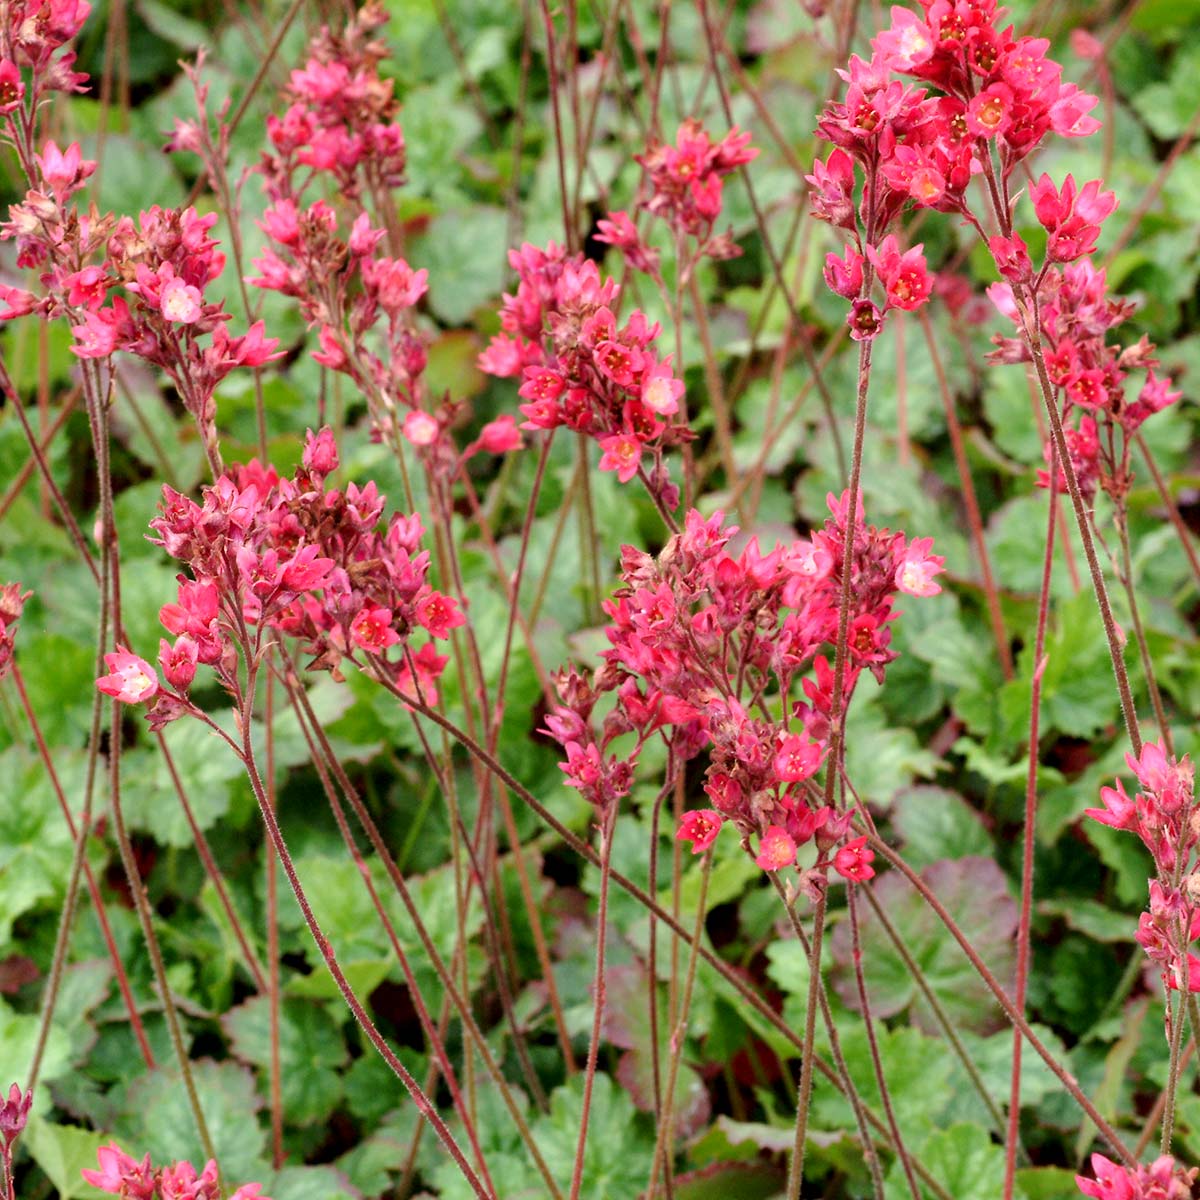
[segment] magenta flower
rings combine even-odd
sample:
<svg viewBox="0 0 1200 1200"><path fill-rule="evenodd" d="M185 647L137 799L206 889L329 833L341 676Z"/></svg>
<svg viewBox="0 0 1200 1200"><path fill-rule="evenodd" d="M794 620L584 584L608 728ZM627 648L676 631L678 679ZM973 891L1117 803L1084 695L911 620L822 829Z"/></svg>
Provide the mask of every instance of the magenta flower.
<svg viewBox="0 0 1200 1200"><path fill-rule="evenodd" d="M392 627L392 613L389 608L366 606L360 610L351 624L350 631L351 637L355 644L370 653L381 654L390 646L400 641L400 637Z"/></svg>
<svg viewBox="0 0 1200 1200"><path fill-rule="evenodd" d="M599 439L599 445L603 452L599 464L599 469L603 471L616 471L620 483L629 482L637 473L641 458L642 450L641 443L631 434L622 433Z"/></svg>
<svg viewBox="0 0 1200 1200"><path fill-rule="evenodd" d="M693 855L702 853L712 845L719 833L725 818L718 812L711 810L694 810L682 814L675 840L691 842Z"/></svg>
<svg viewBox="0 0 1200 1200"><path fill-rule="evenodd" d="M109 667L111 673L96 680L96 688L124 703L139 703L153 697L158 690L158 681L154 669L144 660L118 646L116 652L104 655L105 664Z"/></svg>
<svg viewBox="0 0 1200 1200"><path fill-rule="evenodd" d="M871 864L874 859L874 853L866 846L867 836L861 836L845 844L836 854L834 860L834 869L846 879L855 882L863 882L873 877L875 872Z"/></svg>
<svg viewBox="0 0 1200 1200"><path fill-rule="evenodd" d="M798 847L795 841L784 827L772 824L761 837L759 852L755 859L756 865L769 872L785 868L794 864Z"/></svg>
<svg viewBox="0 0 1200 1200"><path fill-rule="evenodd" d="M899 591L918 597L928 597L939 593L942 587L934 581L934 576L944 571L944 556L930 554L933 542L932 538L913 539L905 548L898 542L895 581Z"/></svg>
<svg viewBox="0 0 1200 1200"><path fill-rule="evenodd" d="M125 1154L115 1143L98 1148L99 1170L81 1170L84 1180L100 1191L132 1200L152 1200L156 1189L154 1174L148 1153L140 1163Z"/></svg>
<svg viewBox="0 0 1200 1200"><path fill-rule="evenodd" d="M456 601L452 598L435 591L430 591L415 604L415 620L435 638L446 640L449 636L450 630L466 623L465 615L458 610Z"/></svg>

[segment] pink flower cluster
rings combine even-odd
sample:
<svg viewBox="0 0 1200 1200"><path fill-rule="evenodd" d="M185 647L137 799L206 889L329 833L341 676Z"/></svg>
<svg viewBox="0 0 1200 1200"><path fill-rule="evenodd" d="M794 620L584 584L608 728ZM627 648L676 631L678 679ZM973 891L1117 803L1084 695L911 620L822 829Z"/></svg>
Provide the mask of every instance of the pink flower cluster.
<svg viewBox="0 0 1200 1200"><path fill-rule="evenodd" d="M100 1191L120 1197L124 1200L222 1200L216 1164L210 1159L199 1174L190 1162L182 1161L157 1169L152 1167L149 1153L140 1162L123 1152L116 1144L110 1144L98 1150L98 1170L81 1170L84 1180ZM262 1184L251 1183L240 1186L228 1200L269 1200L262 1192Z"/></svg>
<svg viewBox="0 0 1200 1200"><path fill-rule="evenodd" d="M662 217L677 238L689 237L696 241L695 258L705 255L719 259L735 257L741 252L729 232L714 236L713 229L723 207L723 180L759 154L750 144L750 135L734 127L723 139L715 142L699 122L689 118L680 125L674 142L654 145L636 159L645 168L650 197L641 204L649 213ZM599 239L637 254L637 243L629 240L630 223L625 213L615 213L601 223ZM631 257L631 265L638 267Z"/></svg>
<svg viewBox="0 0 1200 1200"><path fill-rule="evenodd" d="M0 113L11 113L26 101L31 112L35 110L47 91L73 92L82 90L88 76L73 71L76 53L64 48L79 32L91 10L89 0L13 0L7 7L0 43ZM29 69L31 82L27 90L20 68Z"/></svg>
<svg viewBox="0 0 1200 1200"><path fill-rule="evenodd" d="M1178 401L1182 393L1171 388L1171 379L1157 376L1154 347L1145 336L1130 345L1109 344L1106 335L1133 314L1134 303L1108 295L1105 272L1085 257L1061 267L1047 263L1037 278L1037 309L1048 377L1066 419L1078 422L1066 428L1069 452L1082 493L1090 501L1099 486L1115 496L1123 495L1132 481L1127 440L1148 417ZM1001 313L1010 318L1023 335L1029 307L1018 300L1021 281L994 283L987 293ZM992 361L1027 362L1031 357L1026 337L1005 338L997 336ZM1147 374L1134 402L1126 397L1126 380L1130 372L1144 370ZM1038 486L1049 487L1049 471L1039 471ZM1066 491L1066 483L1060 467L1057 489ZM1106 436L1119 428L1124 438ZM1052 451L1048 443L1044 455L1049 463ZM1101 422L1107 435L1100 436Z"/></svg>
<svg viewBox="0 0 1200 1200"><path fill-rule="evenodd" d="M1126 761L1141 786L1132 799L1118 778L1115 788L1101 788L1103 808L1086 810L1087 815L1110 827L1135 832L1151 853L1157 877L1150 882L1150 906L1141 916L1136 937L1150 959L1160 965L1165 987L1200 992L1200 957L1188 951L1200 931L1200 866L1191 860L1200 838L1195 816L1193 766L1187 757L1176 760L1158 743L1144 743L1139 758L1127 754Z"/></svg>
<svg viewBox="0 0 1200 1200"><path fill-rule="evenodd" d="M405 146L402 128L395 119L399 104L394 95L394 83L379 76L378 64L388 53L385 45L371 35L389 20L385 6L377 0L367 0L338 33L324 26L310 44L307 64L292 71L288 91L292 102L282 117L269 116L266 130L275 152L264 156L263 169L269 178L290 176L302 169L311 176L328 176L340 195L355 199L366 189L378 197L404 182Z"/></svg>
<svg viewBox="0 0 1200 1200"><path fill-rule="evenodd" d="M519 277L516 293L504 295L500 332L479 359L481 370L498 377L520 377L524 429L549 430L561 425L594 436L603 452L599 469L615 471L623 484L640 472L647 449L652 454L649 484L671 509L678 503L677 489L670 484L663 461L663 448L686 437L686 431L668 419L678 411L685 386L673 374L669 355L660 359L656 344L660 329L636 309L621 326L614 315L620 287L611 277L602 279L596 264L551 242L545 250L526 244L508 256Z"/></svg>
<svg viewBox="0 0 1200 1200"><path fill-rule="evenodd" d="M1095 1180L1077 1174L1076 1182L1082 1194L1095 1200L1189 1200L1193 1195L1193 1184L1198 1173L1196 1167L1189 1170L1177 1166L1169 1155L1160 1156L1152 1164L1129 1167L1111 1161L1099 1153L1093 1153L1090 1161Z"/></svg>
<svg viewBox="0 0 1200 1200"><path fill-rule="evenodd" d="M1047 39L1014 36L1013 28L997 28L1004 11L991 0L922 0L922 14L893 5L891 27L874 38L869 62L854 55L842 76L849 86L844 100L829 105L818 123L818 135L835 144L827 162L816 162L811 181L814 215L853 236L842 257L829 255L825 278L834 291L853 302L848 324L859 340L877 334L883 314L869 299L871 267L881 275L890 307L918 307L931 289L920 251L883 250L886 230L907 204L959 213L977 228L983 228L968 206L967 187L974 175L991 171L995 154L1005 199L1010 175L1050 131L1074 138L1092 134L1099 124L1087 115L1098 101L1062 79L1062 67L1047 57ZM1077 195L1045 192L1038 216L1053 224L1052 242L1061 249L1086 247L1106 205L1090 184ZM932 84L941 95L903 82L900 75ZM859 204L855 206L856 165L865 176ZM1007 247L1013 260L1020 261L1020 246ZM892 281L902 278L899 297Z"/></svg>
<svg viewBox="0 0 1200 1200"><path fill-rule="evenodd" d="M22 593L19 584L10 583L0 587L0 681L4 678L10 668L14 650L14 639L16 624L22 615L24 604L32 593L28 592Z"/></svg>
<svg viewBox="0 0 1200 1200"><path fill-rule="evenodd" d="M845 839L851 816L823 806L809 782L824 763L833 706L834 673L822 651L837 640L844 540L852 536L852 587L845 696L848 700L863 667L880 679L895 654L889 647L893 598L898 590L922 597L936 593L943 559L930 553L933 543L866 525L859 515L852 535L847 528L848 495L829 499L832 517L809 537L763 552L753 537L736 557L727 549L737 527L725 526L720 512L707 520L693 510L657 558L627 546L622 553L622 586L605 607L611 620L606 664L590 683L571 673L559 687L563 705L547 719L547 731L567 749L567 781L598 804L627 793L640 746L656 732L684 759L709 751L704 789L714 807L685 814L678 835L699 852L711 845L726 819L734 823L745 841L759 837L758 864L769 871L792 866L800 846L814 839L821 854L815 872L833 865L846 879L869 879L871 854L861 837L845 845L832 860L824 856ZM590 715L600 693L612 691L616 700L596 734ZM633 753L609 755L614 740L630 732L637 736ZM806 701L791 700L793 681L800 679Z"/></svg>
<svg viewBox="0 0 1200 1200"><path fill-rule="evenodd" d="M105 657L112 673L97 682L98 688L130 704L158 697L149 716L158 725L181 716L199 665L211 666L222 685L234 695L238 692L238 649L257 655L266 629L299 639L314 659L310 667L337 672L342 658L364 654L406 694L430 703L436 702L436 681L447 661L429 641L414 651L409 642L419 629L440 640L465 621L457 601L428 585L429 553L419 549L423 530L419 516L393 515L382 533L377 529L386 503L373 484L326 490L323 480L339 463L330 430L309 432L302 463L290 480L253 461L205 488L200 505L166 486L159 516L150 523L166 553L188 565L189 576L181 576L177 601L163 606L159 619L174 641L162 640L158 662L171 693L160 688L153 667L125 650Z"/></svg>

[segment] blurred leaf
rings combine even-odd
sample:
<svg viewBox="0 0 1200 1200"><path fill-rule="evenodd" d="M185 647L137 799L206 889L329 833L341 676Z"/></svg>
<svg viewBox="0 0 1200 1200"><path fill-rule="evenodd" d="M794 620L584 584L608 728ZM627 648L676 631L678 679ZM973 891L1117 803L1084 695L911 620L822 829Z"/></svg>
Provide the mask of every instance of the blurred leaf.
<svg viewBox="0 0 1200 1200"><path fill-rule="evenodd" d="M901 874L893 870L876 878L869 886L949 1017L957 1027L986 1033L1000 1024L1000 1008L953 937L916 890ZM1018 916L1002 872L993 859L974 857L933 863L919 874L1005 989L1009 988L1015 961L1014 935ZM860 904L862 962L873 1013L878 1018L893 1016L911 1007L916 1025L933 1033L938 1027L900 956L872 911ZM842 921L831 938L833 985L848 1007L857 1011L859 1003L851 960L851 932L847 921Z"/></svg>
<svg viewBox="0 0 1200 1200"><path fill-rule="evenodd" d="M977 813L958 794L934 787L914 787L896 796L891 809L891 820L904 842L905 861L912 867L919 869L941 859L978 855L987 856L993 853L994 846Z"/></svg>

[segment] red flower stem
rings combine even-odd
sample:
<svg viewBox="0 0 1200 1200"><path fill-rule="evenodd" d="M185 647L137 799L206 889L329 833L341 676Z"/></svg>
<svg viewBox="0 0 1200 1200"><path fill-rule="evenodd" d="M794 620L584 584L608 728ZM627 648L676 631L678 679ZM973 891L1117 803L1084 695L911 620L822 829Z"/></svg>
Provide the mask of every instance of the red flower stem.
<svg viewBox="0 0 1200 1200"><path fill-rule="evenodd" d="M913 1200L922 1200L922 1194L914 1173L912 1163L899 1128L886 1079L870 1007L870 1001L863 970L860 928L857 905L858 884L848 883L846 887L852 943L852 958L861 1013L864 1022L873 1069L893 1144L902 1167Z"/></svg>
<svg viewBox="0 0 1200 1200"><path fill-rule="evenodd" d="M393 922L382 903L368 864L356 844L342 805L339 800L325 760L307 723L297 696L302 689L297 684L289 688L289 693L315 768L341 836L383 927L401 970L431 1055L437 1063L451 1096L451 1101L462 1122L484 1185L494 1192L495 1186L489 1175L475 1125L468 1112L443 1040L438 1035Z"/></svg>
<svg viewBox="0 0 1200 1200"><path fill-rule="evenodd" d="M267 990L269 1013L269 1039L270 1043L269 1088L272 1143L272 1163L277 1171L284 1163L281 1040L280 1030L281 1002L280 955L278 917L278 877L274 848L267 842L264 847L267 940L269 967ZM268 800L274 811L279 806L275 787L273 677L268 675L264 692L264 713Z"/></svg>
<svg viewBox="0 0 1200 1200"><path fill-rule="evenodd" d="M1138 446L1155 483L1156 488L1175 530L1196 582L1200 586L1200 561L1194 545L1192 535L1185 522L1163 476L1140 431L1134 434L1134 440ZM0 517L4 507L0 504Z"/></svg>
<svg viewBox="0 0 1200 1200"><path fill-rule="evenodd" d="M820 959L823 946L823 936L826 907L826 897L823 889L814 906L813 931L809 953L810 974L805 1016L805 1026L800 1076L797 1094L797 1109L787 1187L787 1200L799 1200L802 1182L813 1077L813 1053L818 995L821 985Z"/></svg>
<svg viewBox="0 0 1200 1200"><path fill-rule="evenodd" d="M717 445L727 484L737 478L738 473L734 457L732 439L732 421L713 344L704 303L695 273L690 272L687 282L688 292L692 303L696 326L704 353L703 367L706 388L714 416ZM744 514L739 506L738 517L744 520Z"/></svg>
<svg viewBox="0 0 1200 1200"><path fill-rule="evenodd" d="M111 704L108 753L110 798L114 835L150 959L174 1051L199 1139L207 1158L217 1158L195 1084L177 1010L170 988L161 948L153 926L153 915L123 816L120 788L121 726L123 704L114 698ZM84 390L96 461L96 472L100 502L101 583L102 605L99 640L105 642L110 624L118 639L123 638L119 565L113 508L108 401L96 361L83 362Z"/></svg>
<svg viewBox="0 0 1200 1200"><path fill-rule="evenodd" d="M1052 446L1049 474L1050 483L1047 522L1033 659L1028 740L1028 766L1026 782L1020 907L1016 942L1017 952L1014 1004L1024 1017L1030 957L1030 937L1037 814L1040 710L1047 624L1049 611L1058 506L1058 454ZM1022 1033L1014 1027L1007 1134L1005 1141L1005 1170L1003 1200L1012 1200L1015 1181L1016 1157L1019 1133Z"/></svg>
<svg viewBox="0 0 1200 1200"><path fill-rule="evenodd" d="M862 893L922 995L945 1037L953 1049L977 1093L992 1119L995 1131L1003 1136L1006 1126L1005 1115L989 1091L972 1058L935 992L931 988L923 970L914 959L885 909L875 897L872 889L864 888Z"/></svg>
<svg viewBox="0 0 1200 1200"><path fill-rule="evenodd" d="M939 387L971 537L980 568L990 623L1003 676L1006 681L1013 679L1014 671L1010 642L1004 627L998 592L992 570L980 511L955 400L951 393L944 366L927 313L922 309L919 317Z"/></svg>
<svg viewBox="0 0 1200 1200"><path fill-rule="evenodd" d="M483 1034L471 1014L469 992L459 993L454 982L452 968L447 966L434 944L405 880L380 831L336 756L309 702L307 695L294 678L288 678L288 691L294 702L303 727L306 718L312 740L310 744L315 764L323 759L371 843L409 917L413 928L450 1002L458 1013L470 1038L475 1044L494 1083L499 1089L511 1116L544 1180L557 1200L561 1200L561 1194L540 1153ZM335 793L326 789L337 818L340 810ZM386 912L376 905L386 928L391 926ZM417 1002L415 979L408 983ZM535 1075L530 1090L540 1090ZM403 954L397 941L393 946L399 957ZM519 1038L515 1023L512 1033L515 1042ZM360 871L366 866L359 855ZM372 900L377 900L377 895L371 887ZM464 829L463 841L470 846ZM455 947L457 956L462 947Z"/></svg>
<svg viewBox="0 0 1200 1200"><path fill-rule="evenodd" d="M31 426L17 391L11 380L2 354L0 354L0 386L16 413L43 482L52 497L70 538L96 583L100 583L101 575L91 550L62 492L54 478L38 438Z"/></svg>
<svg viewBox="0 0 1200 1200"><path fill-rule="evenodd" d="M669 1063L665 1090L662 1094L661 1110L656 1117L656 1137L649 1185L645 1200L655 1200L660 1169L665 1167L669 1178L670 1170L666 1165L674 1160L674 1101L679 1066L683 1053L683 1047L698 962L698 950L702 943L706 913L708 888L712 865L711 846L705 853L701 867L700 886L690 952L687 964L679 1015L671 1035ZM651 1004L656 1003L652 989Z"/></svg>
<svg viewBox="0 0 1200 1200"><path fill-rule="evenodd" d="M1122 502L1115 515L1121 553L1118 575L1124 589L1143 672L1163 742L1168 753L1173 756L1175 752L1173 739L1154 665L1149 650L1133 580L1132 555L1125 508Z"/></svg>
<svg viewBox="0 0 1200 1200"><path fill-rule="evenodd" d="M577 247L577 238L567 185L566 162L566 151L560 100L559 71L556 35L548 0L539 0L546 36L546 69L549 82L551 112L555 139L556 159L565 241L568 253L573 253Z"/></svg>
<svg viewBox="0 0 1200 1200"><path fill-rule="evenodd" d="M245 964L253 977L258 991L268 995L268 985L264 970L246 935L241 921L234 907L222 874L216 862L207 839L195 818L194 812L162 731L155 733L158 745L193 838L199 856L241 950Z"/></svg>
<svg viewBox="0 0 1200 1200"><path fill-rule="evenodd" d="M487 1190L466 1159L462 1149L428 1097L389 1046L367 1012L339 965L332 945L320 927L300 880L258 772L251 736L247 703L242 712L242 759L266 829L314 942L339 991L368 1039L408 1092L423 1118L428 1121L475 1194L483 1200L497 1200L495 1193ZM252 695L252 677L248 692Z"/></svg>
<svg viewBox="0 0 1200 1200"><path fill-rule="evenodd" d="M585 1154L592 1099L606 999L606 953L609 886L611 881L611 858L613 837L619 805L609 800L606 810L600 814L599 836L600 846L599 858L600 884L597 913L596 951L593 990L593 1021L583 1079L583 1091L580 1114L580 1123L568 1200L579 1200L583 1180Z"/></svg>
<svg viewBox="0 0 1200 1200"><path fill-rule="evenodd" d="M867 833L870 845L904 875L935 913L960 946L974 968L998 1002L1010 1021L1022 1034L1095 1125L1098 1131L1126 1164L1132 1165L1137 1161L1120 1136L1096 1109L1067 1069L1060 1064L1034 1031L938 898L920 877L881 837Z"/></svg>
<svg viewBox="0 0 1200 1200"><path fill-rule="evenodd" d="M15 475L0 498L0 520L4 519L38 466L38 455L32 453ZM43 433L37 447L43 460L57 434L73 412L77 402L77 390L69 394L53 420Z"/></svg>
<svg viewBox="0 0 1200 1200"><path fill-rule="evenodd" d="M647 960L647 1006L649 1025L655 1119L660 1121L662 1113L662 1093L661 1058L659 1046L658 993L657 963L658 957L658 925L653 913L648 915ZM647 879L647 891L651 896L657 893L658 879L659 838L662 809L667 796L674 790L677 771L673 751L669 751L665 783L658 793L651 810L650 833Z"/></svg>
<svg viewBox="0 0 1200 1200"><path fill-rule="evenodd" d="M885 1200L885 1187L878 1155L867 1128L868 1115L850 1074L841 1047L840 1037L828 1000L827 990L823 977L818 973L817 1000L825 1027L841 1088L853 1111L868 1168L871 1175L875 1200ZM811 964L813 960L813 949L795 910L794 902L779 879L777 872L770 872L770 880L781 900L794 933ZM891 1141L889 1132L889 1147L895 1151L895 1144ZM923 1177L929 1180L927 1171Z"/></svg>
<svg viewBox="0 0 1200 1200"><path fill-rule="evenodd" d="M1170 1028L1168 1077L1163 1092L1162 1120L1160 1142L1160 1154L1170 1154L1175 1125L1176 1103L1181 1067L1181 1059L1183 1040L1185 997L1180 993L1178 1005L1173 1007L1171 994L1169 990L1165 996L1166 1015Z"/></svg>
<svg viewBox="0 0 1200 1200"><path fill-rule="evenodd" d="M818 390L841 473L846 474L846 460L835 415L832 395L820 369L808 330L809 324L805 321L785 280L782 261L773 244L748 168L743 164L738 171L753 211L760 240L771 267L772 276L787 307L792 327L799 341L806 367ZM708 66L712 69L726 121L732 126L734 122L731 100L718 60L718 41L725 42L723 30L713 25L708 0L700 0L701 15L705 29L709 60Z"/></svg>
<svg viewBox="0 0 1200 1200"><path fill-rule="evenodd" d="M416 711L444 729L493 772L572 850L594 866L600 867L600 858L596 851L560 821L496 759L489 755L485 749L441 714L418 699L402 695L392 682L381 678L380 684L407 703ZM733 968L710 949L702 945L698 954L775 1033L795 1049L803 1052L803 1041L783 1018ZM610 878L686 945L692 945L692 933L645 889L614 868L609 869ZM815 1068L832 1084L845 1094L849 1094L852 1108L856 1101L846 1082L848 1076L839 1073L814 1052L812 1056ZM941 1200L953 1200L943 1187L915 1158L914 1168L926 1186ZM878 1132L884 1145L890 1145L884 1121L864 1107L864 1120ZM832 1042L836 1035L831 1013L827 1019ZM801 929L799 935L808 954L808 944Z"/></svg>
<svg viewBox="0 0 1200 1200"><path fill-rule="evenodd" d="M73 817L43 734L31 704L16 657L10 663L12 676L24 711L72 840L76 842L75 858L72 863L72 877L77 878L79 860L107 952L114 968L115 977L139 1050L148 1069L154 1069L155 1062L108 917L103 898L85 853L79 851L79 842L85 843L90 829L90 794L86 795L84 812L78 827ZM52 962L51 977L47 984L47 996L57 996L58 982L54 977L55 966ZM66 947L59 953L56 937L56 952L54 961L60 974L64 963ZM73 905L64 900L63 915L73 912ZM68 897L77 885L68 881ZM25 1090L31 1090L37 1078L31 1078ZM44 1053L44 1039L39 1030L39 1040Z"/></svg>
<svg viewBox="0 0 1200 1200"><path fill-rule="evenodd" d="M1065 439L1063 426L1046 366L1037 321L1037 296L1027 295L1023 315L1023 335L1033 359L1056 450L1063 469L1107 641L1127 732L1135 757L1141 754L1142 741L1131 689L1123 656L1123 650L1091 531L1087 512Z"/></svg>

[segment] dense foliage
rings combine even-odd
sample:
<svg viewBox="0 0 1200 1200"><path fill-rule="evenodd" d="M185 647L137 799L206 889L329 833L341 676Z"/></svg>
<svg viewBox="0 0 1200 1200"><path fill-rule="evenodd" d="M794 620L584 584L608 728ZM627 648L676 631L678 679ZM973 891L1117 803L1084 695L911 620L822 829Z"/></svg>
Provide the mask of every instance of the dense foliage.
<svg viewBox="0 0 1200 1200"><path fill-rule="evenodd" d="M9 1200L115 1195L143 1200L356 1200L396 1196L745 1200L780 1196L1187 1200L1199 1160L1200 826L1189 755L1199 697L1200 511L1191 388L1200 368L1196 4L1111 5L935 0L911 8L773 0L511 4L509 0L229 0L0 0L0 122L5 143L0 263L0 1085L0 1188Z"/></svg>

